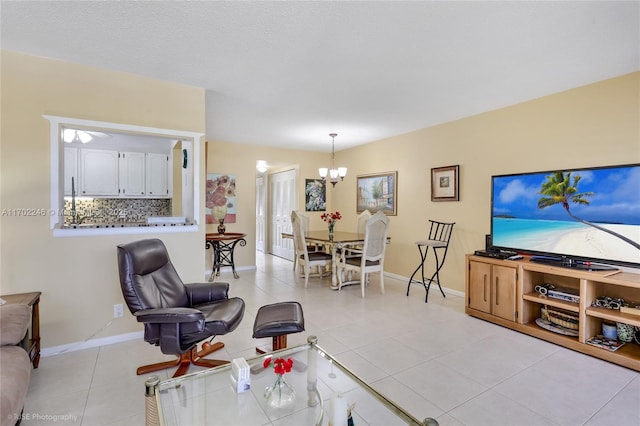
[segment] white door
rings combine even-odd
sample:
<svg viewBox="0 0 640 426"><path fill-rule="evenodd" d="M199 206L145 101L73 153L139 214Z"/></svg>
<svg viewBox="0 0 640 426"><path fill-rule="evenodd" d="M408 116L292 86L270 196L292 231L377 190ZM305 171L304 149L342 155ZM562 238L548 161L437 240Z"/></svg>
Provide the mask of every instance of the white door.
<svg viewBox="0 0 640 426"><path fill-rule="evenodd" d="M267 227L267 215L266 209L267 205L266 198L266 178L265 174L260 176L256 177L256 250L261 252L266 253L266 245L267 235L266 231Z"/></svg>
<svg viewBox="0 0 640 426"><path fill-rule="evenodd" d="M270 175L269 180L269 191L271 220L270 218L271 230L271 254L290 260L294 259L293 239L284 239L281 233L292 233L290 214L296 207L296 203L295 199L296 191L296 169L278 173Z"/></svg>

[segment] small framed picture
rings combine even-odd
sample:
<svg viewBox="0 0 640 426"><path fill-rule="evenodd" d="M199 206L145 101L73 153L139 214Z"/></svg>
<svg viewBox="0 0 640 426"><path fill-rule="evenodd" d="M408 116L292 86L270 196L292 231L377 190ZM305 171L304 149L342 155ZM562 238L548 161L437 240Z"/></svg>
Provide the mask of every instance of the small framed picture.
<svg viewBox="0 0 640 426"><path fill-rule="evenodd" d="M431 201L459 201L459 165L434 168L431 169Z"/></svg>

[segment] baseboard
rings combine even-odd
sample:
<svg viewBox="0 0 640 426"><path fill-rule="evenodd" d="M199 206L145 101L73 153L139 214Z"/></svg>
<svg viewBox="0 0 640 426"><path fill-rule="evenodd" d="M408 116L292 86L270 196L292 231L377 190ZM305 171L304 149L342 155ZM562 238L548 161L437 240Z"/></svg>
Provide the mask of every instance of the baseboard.
<svg viewBox="0 0 640 426"><path fill-rule="evenodd" d="M111 336L63 345L45 348L41 348L41 356L45 357L57 355L63 353L76 351L80 350L123 342L136 339L144 339L144 331L134 332ZM465 293L454 289L443 287L443 291L447 294L464 297ZM403 276L387 272L384 272L385 277L393 278L399 281L408 281L408 277ZM245 271L256 270L257 266L245 266L236 268L236 271ZM206 278L210 277L211 271L207 271ZM232 269L229 267L222 270L228 269Z"/></svg>
<svg viewBox="0 0 640 426"><path fill-rule="evenodd" d="M251 265L249 266L242 266L236 267L236 272L247 271L253 271L257 270L257 266L255 265ZM221 273L224 272L231 272L232 268L230 266L226 266L221 268ZM210 276L212 271L210 270L205 270L205 276L207 280Z"/></svg>
<svg viewBox="0 0 640 426"><path fill-rule="evenodd" d="M455 296L464 297L465 293L461 291L448 288L443 286L442 288L445 293L445 294L449 294ZM385 277L388 277L401 281L409 282L409 277L407 277L387 272L384 273ZM421 286L422 286L421 283L413 283Z"/></svg>
<svg viewBox="0 0 640 426"><path fill-rule="evenodd" d="M142 340L144 337L144 331L139 331L101 338L67 344L53 347L43 348L41 350L41 356L44 357L57 355L63 353L76 351L96 347L138 339Z"/></svg>

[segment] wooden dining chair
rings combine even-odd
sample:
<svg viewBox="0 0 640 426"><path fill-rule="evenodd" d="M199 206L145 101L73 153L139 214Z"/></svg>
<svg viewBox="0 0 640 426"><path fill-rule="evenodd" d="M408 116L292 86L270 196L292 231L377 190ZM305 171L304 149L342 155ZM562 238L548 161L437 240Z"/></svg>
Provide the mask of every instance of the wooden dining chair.
<svg viewBox="0 0 640 426"><path fill-rule="evenodd" d="M322 278L326 266L331 266L332 262L332 255L323 251L310 251L307 244L303 227L303 222L294 211L291 216L295 255L294 265L298 265L302 268L305 279L305 288L308 287L308 282L312 267L317 267L319 276Z"/></svg>
<svg viewBox="0 0 640 426"><path fill-rule="evenodd" d="M364 211L357 215L357 233L362 234L364 234L366 226L367 221L371 218L372 215L370 211L365 209Z"/></svg>
<svg viewBox="0 0 640 426"><path fill-rule="evenodd" d="M339 290L345 285L352 282L344 282L345 274L356 273L360 275L360 284L363 299L365 296L365 288L367 284L369 274L373 272L378 272L380 276L381 293L384 293L384 259L386 251L389 219L382 211L379 211L366 221L364 243L361 249L347 247L343 249L337 263L338 285Z"/></svg>
<svg viewBox="0 0 640 426"><path fill-rule="evenodd" d="M310 217L299 210L292 210L291 217L292 227L293 225L293 221L294 215L301 221L303 228L303 232L309 231L310 223ZM307 243L307 251L310 252L322 251L324 249L324 245L317 244L311 243ZM298 265L297 256L294 256L293 266L294 272Z"/></svg>

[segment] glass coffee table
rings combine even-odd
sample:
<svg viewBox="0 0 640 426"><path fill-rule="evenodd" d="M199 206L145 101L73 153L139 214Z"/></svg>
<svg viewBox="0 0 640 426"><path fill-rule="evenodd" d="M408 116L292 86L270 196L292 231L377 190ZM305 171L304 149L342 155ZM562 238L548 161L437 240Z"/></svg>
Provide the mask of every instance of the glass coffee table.
<svg viewBox="0 0 640 426"><path fill-rule="evenodd" d="M352 418L354 425L386 424L438 425L436 421L430 418L420 421L368 385L316 344L317 339L312 336L305 345L285 349L247 360L251 373L250 390L239 393L232 387L231 377L232 369L231 364L196 372L176 378L160 381L155 376L146 381L146 425L267 425L271 424L286 425L327 425L344 420L346 425L346 408L353 405ZM266 388L274 384L276 376L272 368L263 369L263 360L268 357L292 358L294 362L292 371L284 375L285 381L294 388L296 397L289 405L276 408L267 404L264 395ZM334 405L341 408L334 411Z"/></svg>

